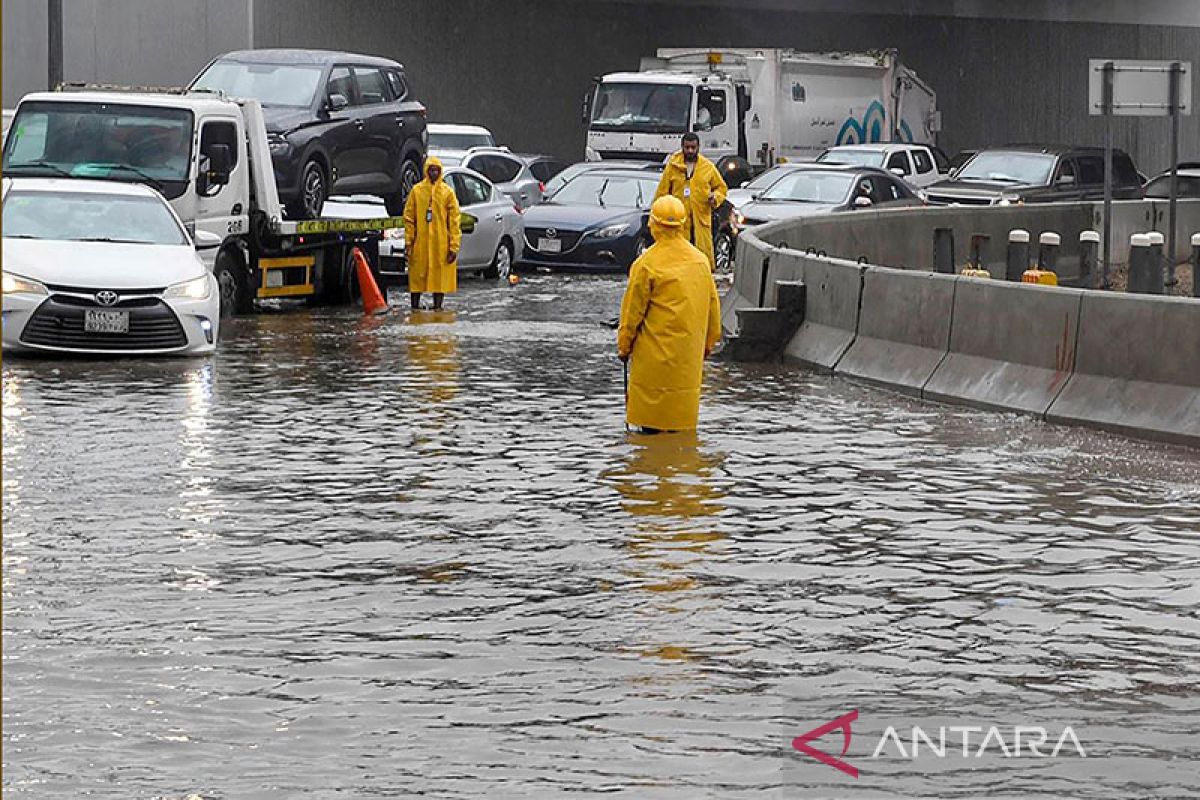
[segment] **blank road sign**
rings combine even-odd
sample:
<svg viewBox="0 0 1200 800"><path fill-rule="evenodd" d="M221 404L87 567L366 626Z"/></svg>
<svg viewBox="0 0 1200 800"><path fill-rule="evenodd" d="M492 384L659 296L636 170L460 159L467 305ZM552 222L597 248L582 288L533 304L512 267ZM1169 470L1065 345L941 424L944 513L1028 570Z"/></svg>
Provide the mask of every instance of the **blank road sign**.
<svg viewBox="0 0 1200 800"><path fill-rule="evenodd" d="M1137 61L1112 59L1114 68L1113 83L1113 114L1121 116L1168 116L1170 105L1169 85L1171 61ZM1089 114L1100 115L1104 113L1102 104L1103 68L1110 59L1090 59L1089 64ZM1179 62L1181 66L1180 83L1179 114L1190 115L1194 104L1192 84L1192 62Z"/></svg>

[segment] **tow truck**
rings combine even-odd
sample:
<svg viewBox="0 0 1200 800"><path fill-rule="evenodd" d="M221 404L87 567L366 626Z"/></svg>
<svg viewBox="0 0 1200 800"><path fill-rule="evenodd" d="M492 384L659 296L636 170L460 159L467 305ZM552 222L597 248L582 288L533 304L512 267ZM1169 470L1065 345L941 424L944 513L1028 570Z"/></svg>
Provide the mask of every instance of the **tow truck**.
<svg viewBox="0 0 1200 800"><path fill-rule="evenodd" d="M201 256L214 272L220 287L222 317L253 312L258 299L297 298L329 303L350 302L358 291L352 248L360 248L378 276L379 248L384 232L403 227L403 218L285 220L278 195L261 105L255 100L227 97L223 93L172 88L116 87L90 84L64 86L62 91L31 93L20 100L4 147L2 172L8 177L28 176L95 179L148 184L164 195L191 232Z"/></svg>

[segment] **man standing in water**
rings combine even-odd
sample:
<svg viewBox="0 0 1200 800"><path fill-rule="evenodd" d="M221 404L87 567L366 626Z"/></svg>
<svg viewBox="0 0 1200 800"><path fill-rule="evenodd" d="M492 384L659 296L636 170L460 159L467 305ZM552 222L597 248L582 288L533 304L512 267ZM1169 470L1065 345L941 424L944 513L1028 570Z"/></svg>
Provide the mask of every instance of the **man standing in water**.
<svg viewBox="0 0 1200 800"><path fill-rule="evenodd" d="M425 164L425 179L414 186L407 199L403 213L409 290L412 310L420 309L421 295L425 292L433 292L433 310L441 310L445 294L457 291L457 257L462 237L459 205L455 193L442 179L442 163L435 157L430 157Z"/></svg>
<svg viewBox="0 0 1200 800"><path fill-rule="evenodd" d="M633 263L623 301L618 332L618 356L629 365L629 377L626 402L626 423L649 433L697 428L703 363L721 337L720 302L706 256L688 242L684 235L687 211L681 201L670 195L654 200L650 215L650 230L655 242Z"/></svg>
<svg viewBox="0 0 1200 800"><path fill-rule="evenodd" d="M656 199L668 195L674 196L682 202L687 211L683 236L705 255L711 271L715 270L715 261L712 230L712 212L726 200L727 185L714 164L699 153L700 141L696 133L689 132L682 135L681 150L672 155L665 168L655 195Z"/></svg>

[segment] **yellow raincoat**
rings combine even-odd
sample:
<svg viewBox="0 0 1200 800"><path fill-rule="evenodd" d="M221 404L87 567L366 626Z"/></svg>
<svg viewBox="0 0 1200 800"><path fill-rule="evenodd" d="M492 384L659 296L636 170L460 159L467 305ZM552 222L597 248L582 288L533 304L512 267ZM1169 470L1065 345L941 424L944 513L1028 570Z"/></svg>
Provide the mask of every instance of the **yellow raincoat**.
<svg viewBox="0 0 1200 800"><path fill-rule="evenodd" d="M633 263L622 305L618 337L618 354L629 357L629 377L626 419L630 425L665 430L689 430L697 428L703 360L721 337L720 303L710 270L703 255L684 238L683 227L664 227L651 221L651 232L656 242Z"/></svg>
<svg viewBox="0 0 1200 800"><path fill-rule="evenodd" d="M409 293L453 293L457 287L457 264L448 262L448 253L458 253L462 236L459 204L453 190L439 177L436 182L429 180L429 170L432 165L442 166L438 158L430 157L425 164L425 178L410 190L403 212Z"/></svg>
<svg viewBox="0 0 1200 800"><path fill-rule="evenodd" d="M683 237L694 244L707 258L711 270L715 270L715 261L712 228L712 217L715 206L720 206L725 200L728 188L715 165L702 155L698 155L690 181L687 175L687 165L681 151L676 151L668 161L656 192L656 199L665 195L673 195L684 203L688 213L685 223ZM709 198L710 193L715 194L715 205L710 205Z"/></svg>

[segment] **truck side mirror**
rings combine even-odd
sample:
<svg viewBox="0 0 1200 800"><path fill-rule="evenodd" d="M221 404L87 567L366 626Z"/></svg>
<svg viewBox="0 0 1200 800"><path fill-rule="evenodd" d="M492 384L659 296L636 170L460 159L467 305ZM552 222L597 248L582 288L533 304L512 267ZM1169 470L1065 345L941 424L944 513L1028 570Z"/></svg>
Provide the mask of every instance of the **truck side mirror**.
<svg viewBox="0 0 1200 800"><path fill-rule="evenodd" d="M210 186L228 185L232 168L232 155L230 145L223 143L213 143L208 149L208 154L209 163L207 173L207 180Z"/></svg>
<svg viewBox="0 0 1200 800"><path fill-rule="evenodd" d="M593 93L590 91L582 97L581 114L582 124L586 127L590 122Z"/></svg>

